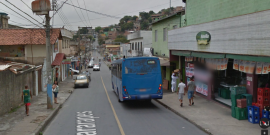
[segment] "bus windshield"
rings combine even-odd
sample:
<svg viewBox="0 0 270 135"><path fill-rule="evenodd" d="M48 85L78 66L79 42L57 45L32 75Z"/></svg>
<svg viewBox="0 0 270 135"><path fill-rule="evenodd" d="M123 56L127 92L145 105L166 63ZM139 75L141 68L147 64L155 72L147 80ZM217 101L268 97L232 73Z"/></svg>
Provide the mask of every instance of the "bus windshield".
<svg viewBox="0 0 270 135"><path fill-rule="evenodd" d="M157 73L159 70L159 66L156 60L152 59L136 59L138 60L134 59L136 60L127 60L125 63L125 74L138 74L143 73L141 74L150 73Z"/></svg>

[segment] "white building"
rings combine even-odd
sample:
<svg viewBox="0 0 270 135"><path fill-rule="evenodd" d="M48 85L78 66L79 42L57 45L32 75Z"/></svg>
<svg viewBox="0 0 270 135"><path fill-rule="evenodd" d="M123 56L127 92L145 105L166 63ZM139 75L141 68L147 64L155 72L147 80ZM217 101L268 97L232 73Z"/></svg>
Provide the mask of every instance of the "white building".
<svg viewBox="0 0 270 135"><path fill-rule="evenodd" d="M133 57L140 56L149 56L148 53L144 53L145 48L149 48L149 50L152 46L152 31L138 31L128 35L127 38L129 41L130 39L130 51L129 51Z"/></svg>

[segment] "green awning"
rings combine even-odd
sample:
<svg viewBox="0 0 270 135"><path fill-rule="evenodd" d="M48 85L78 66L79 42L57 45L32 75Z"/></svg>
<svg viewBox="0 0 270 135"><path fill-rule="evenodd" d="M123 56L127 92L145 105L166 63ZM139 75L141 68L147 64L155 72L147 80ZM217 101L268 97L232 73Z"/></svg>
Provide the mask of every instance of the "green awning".
<svg viewBox="0 0 270 135"><path fill-rule="evenodd" d="M215 59L220 58L225 58L225 54L219 54L207 53L203 53L199 52L201 53L197 52L193 52L192 51L191 56L195 57L208 58L217 58Z"/></svg>
<svg viewBox="0 0 270 135"><path fill-rule="evenodd" d="M172 55L183 56L188 56L188 58L191 54L191 52L189 51L172 51Z"/></svg>
<svg viewBox="0 0 270 135"><path fill-rule="evenodd" d="M270 57L255 56L240 55L228 54L227 53L226 58L236 59L243 60L253 61L262 62L270 62Z"/></svg>

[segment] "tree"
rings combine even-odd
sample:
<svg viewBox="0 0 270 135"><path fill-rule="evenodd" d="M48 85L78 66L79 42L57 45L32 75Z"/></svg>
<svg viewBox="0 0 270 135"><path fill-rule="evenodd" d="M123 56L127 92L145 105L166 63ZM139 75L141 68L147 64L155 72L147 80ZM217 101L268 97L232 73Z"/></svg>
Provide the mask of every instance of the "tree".
<svg viewBox="0 0 270 135"><path fill-rule="evenodd" d="M107 27L103 29L104 32L108 32L109 30L109 28Z"/></svg>
<svg viewBox="0 0 270 135"><path fill-rule="evenodd" d="M137 16L133 16L132 18L133 22L134 20L135 22L138 17Z"/></svg>
<svg viewBox="0 0 270 135"><path fill-rule="evenodd" d="M99 38L98 41L99 45L105 44L105 41L101 38Z"/></svg>
<svg viewBox="0 0 270 135"><path fill-rule="evenodd" d="M97 39L93 38L92 42L95 42L96 40Z"/></svg>
<svg viewBox="0 0 270 135"><path fill-rule="evenodd" d="M79 37L78 35L73 35L73 39L71 40L76 41L77 41ZM81 36L80 37L81 39Z"/></svg>
<svg viewBox="0 0 270 135"><path fill-rule="evenodd" d="M82 27L84 28L80 29L80 34L87 34L88 32L88 31L87 27Z"/></svg>
<svg viewBox="0 0 270 135"><path fill-rule="evenodd" d="M99 26L97 27L95 27L95 32L99 32L102 28Z"/></svg>
<svg viewBox="0 0 270 135"><path fill-rule="evenodd" d="M93 36L89 35L91 36L88 36L88 37L90 40L91 41L94 39Z"/></svg>
<svg viewBox="0 0 270 135"><path fill-rule="evenodd" d="M141 25L141 29L143 30L147 30L149 25L150 24L146 21L144 21Z"/></svg>
<svg viewBox="0 0 270 135"><path fill-rule="evenodd" d="M129 39L128 41L126 37L122 35L118 35L116 39L113 41L115 42L128 43L129 41Z"/></svg>
<svg viewBox="0 0 270 135"><path fill-rule="evenodd" d="M151 10L152 11L149 11L150 16L151 15L155 14L155 12Z"/></svg>

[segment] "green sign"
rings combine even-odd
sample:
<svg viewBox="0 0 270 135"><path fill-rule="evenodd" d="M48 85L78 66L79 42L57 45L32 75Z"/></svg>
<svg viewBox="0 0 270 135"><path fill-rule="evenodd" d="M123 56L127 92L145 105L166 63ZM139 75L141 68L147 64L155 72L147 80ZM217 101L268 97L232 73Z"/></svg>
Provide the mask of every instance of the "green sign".
<svg viewBox="0 0 270 135"><path fill-rule="evenodd" d="M199 32L196 36L196 38L198 45L208 45L210 43L211 37L210 33L206 31L203 31Z"/></svg>

